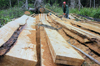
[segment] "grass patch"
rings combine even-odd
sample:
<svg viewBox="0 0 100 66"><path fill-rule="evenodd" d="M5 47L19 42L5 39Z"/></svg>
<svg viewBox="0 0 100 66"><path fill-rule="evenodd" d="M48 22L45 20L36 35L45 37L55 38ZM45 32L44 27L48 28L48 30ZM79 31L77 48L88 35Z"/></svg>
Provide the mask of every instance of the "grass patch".
<svg viewBox="0 0 100 66"><path fill-rule="evenodd" d="M49 3L45 5L45 7L53 11L58 15L62 15L63 13L62 7L59 7L59 4L53 4L52 7Z"/></svg>
<svg viewBox="0 0 100 66"><path fill-rule="evenodd" d="M100 18L100 7L98 8L93 9L95 8L81 8L79 12L78 8L73 9L69 9L69 12L72 13L78 14L91 17L96 18ZM45 5L45 7L57 13L57 15L63 15L63 12L62 7L59 7L59 4L53 4L52 7L49 3Z"/></svg>
<svg viewBox="0 0 100 66"><path fill-rule="evenodd" d="M0 24L3 25L10 21L11 21L11 19L19 17L23 15L24 14L24 10L21 10L23 9L16 7L12 7L14 8L10 8L5 10L0 10Z"/></svg>
<svg viewBox="0 0 100 66"><path fill-rule="evenodd" d="M100 7L98 8L93 9L95 8L84 8L80 9L80 12L77 8L75 9L70 9L70 13L74 13L82 15L91 17L96 18L100 18Z"/></svg>

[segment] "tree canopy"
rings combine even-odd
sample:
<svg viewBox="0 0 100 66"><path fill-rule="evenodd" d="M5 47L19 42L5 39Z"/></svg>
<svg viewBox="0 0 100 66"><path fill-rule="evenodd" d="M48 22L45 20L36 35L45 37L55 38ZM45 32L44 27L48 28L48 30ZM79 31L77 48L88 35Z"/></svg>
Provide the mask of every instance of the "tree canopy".
<svg viewBox="0 0 100 66"><path fill-rule="evenodd" d="M18 3L19 3L20 6L20 8L23 4L25 4L25 2L26 0L0 0L0 9L5 9L10 7L10 3L11 3L11 7L18 6ZM68 5L71 7L72 6L71 3L73 4L74 3L73 7L75 7L75 6L77 7L78 6L78 2L79 0L43 0L46 5L46 3L50 3L50 5L53 5L54 3L59 4L60 7L62 5L63 1L66 1ZM99 7L100 6L100 0L80 0L81 4L83 7L94 7L94 4L96 7ZM28 2L29 4L34 4L35 0L28 0ZM74 5L76 5L74 6ZM11 2L10 2L11 1ZM19 2L18 2L19 1Z"/></svg>

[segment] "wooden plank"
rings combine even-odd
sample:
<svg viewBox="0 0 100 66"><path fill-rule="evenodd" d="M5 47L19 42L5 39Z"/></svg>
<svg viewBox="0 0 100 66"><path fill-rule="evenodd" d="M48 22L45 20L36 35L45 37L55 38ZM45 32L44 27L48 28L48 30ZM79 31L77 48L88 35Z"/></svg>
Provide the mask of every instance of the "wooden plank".
<svg viewBox="0 0 100 66"><path fill-rule="evenodd" d="M19 18L14 21L9 22L1 28L0 29L0 46L1 46L12 36L14 32L18 29L19 25L24 25L26 23L28 16L24 15L23 16Z"/></svg>
<svg viewBox="0 0 100 66"><path fill-rule="evenodd" d="M48 16L47 15L48 20L46 21L53 22L53 20Z"/></svg>
<svg viewBox="0 0 100 66"><path fill-rule="evenodd" d="M74 65L79 66L84 62L84 59L70 46L72 45L69 45L61 35L55 30L50 29L46 28L45 29L48 39L47 38L48 43L51 53L53 60L53 62L60 64ZM49 22L48 24L47 22L48 21L42 21L42 23L50 26Z"/></svg>
<svg viewBox="0 0 100 66"><path fill-rule="evenodd" d="M76 22L70 22L73 24L78 25L84 28L95 31L96 32L100 33L100 27L86 23Z"/></svg>
<svg viewBox="0 0 100 66"><path fill-rule="evenodd" d="M22 31L19 36L17 41L10 51L3 57L0 59L0 65L3 66L35 66L37 62L36 46L36 27L35 29L34 25L31 24L34 24L34 20L33 18L33 23L30 24L30 26L33 28L29 29L26 28L28 28L26 24L26 26ZM31 23L29 22L28 22L26 23Z"/></svg>
<svg viewBox="0 0 100 66"><path fill-rule="evenodd" d="M46 33L44 32L44 28L42 27L40 27L40 35L41 43L40 41L41 45L41 66L65 66L63 65L59 65L54 63L49 49L46 38Z"/></svg>
<svg viewBox="0 0 100 66"><path fill-rule="evenodd" d="M75 18L73 16L69 15L69 17L71 20L75 20Z"/></svg>
<svg viewBox="0 0 100 66"><path fill-rule="evenodd" d="M87 44L84 44L87 46L91 49L98 53L99 55L100 53L100 49L97 45L96 43L91 43Z"/></svg>
<svg viewBox="0 0 100 66"><path fill-rule="evenodd" d="M62 27L62 29L58 30L58 32L63 34L64 35L63 31L63 29L65 33L71 37L81 42L82 43L88 42L90 41L86 38L83 38L77 34L75 34L75 33L70 31L70 30L63 28L63 26L61 26L62 25L55 23L55 25L53 21L52 23L50 23L53 27L58 28L61 28ZM56 26L57 26L58 27L56 27ZM64 36L64 37L65 37L66 36Z"/></svg>
<svg viewBox="0 0 100 66"><path fill-rule="evenodd" d="M89 48L84 45L80 44L79 42L74 39L71 38L64 34L63 30L61 28L58 32L62 35L64 39L68 41L72 44L76 46L82 50L86 53L88 54L97 60L100 61L99 59L96 58L100 58L100 57L95 54L91 51L90 50ZM85 62L88 64L83 63L82 65L91 65L89 66L95 65L100 66L94 62L85 56L85 55L78 51L80 55L81 54L83 58L84 56ZM94 50L99 52L100 49L95 45L97 44L86 44L88 47L88 45L94 49ZM55 23L55 25L52 21L53 24L52 25L54 28L56 26L60 26L57 28L61 27L59 24ZM93 64L90 63L95 63ZM50 22L50 24L51 24L51 23ZM69 41L69 39L70 39L70 40ZM74 43L73 44L73 42L74 42Z"/></svg>
<svg viewBox="0 0 100 66"><path fill-rule="evenodd" d="M9 38L10 40L10 38L13 34L19 27L19 24L13 21L11 22L10 22L5 25L1 28L0 29L0 46L2 46Z"/></svg>
<svg viewBox="0 0 100 66"><path fill-rule="evenodd" d="M9 39L8 41L3 44L0 48L0 56L4 56L8 51L9 53L9 51L13 45L14 45L17 40L18 37L24 26L20 26L13 34Z"/></svg>
<svg viewBox="0 0 100 66"><path fill-rule="evenodd" d="M29 17L30 16L24 15L19 18L14 21L19 23L19 25L24 25L27 21Z"/></svg>
<svg viewBox="0 0 100 66"><path fill-rule="evenodd" d="M100 30L99 28L100 26L100 24L95 22L87 21L83 21L79 22L81 21L76 21L64 18L61 19L67 22L70 22L71 24L75 24L83 27L88 29L93 30L97 32L100 32L98 30ZM97 30L95 30L96 28ZM92 26L94 27L91 27Z"/></svg>
<svg viewBox="0 0 100 66"><path fill-rule="evenodd" d="M100 37L97 36L93 34L81 29L68 24L66 22L60 21L56 19L55 21L63 26L68 29L75 32L80 34L86 37L92 41L94 41L93 39L97 39L95 41L96 41L99 47L100 47ZM52 17L51 17L52 19L54 18ZM54 17L55 17L55 16L54 15Z"/></svg>
<svg viewBox="0 0 100 66"><path fill-rule="evenodd" d="M93 50L99 54L100 54L100 50L99 52L100 48L96 45L98 44L95 42L91 42L93 43L86 43L85 45L89 47L89 48ZM94 34L94 35L99 37L100 35L99 35L95 33L90 31L83 28L80 28L86 31L87 32ZM78 27L77 25L76 27Z"/></svg>
<svg viewBox="0 0 100 66"><path fill-rule="evenodd" d="M72 32L64 28L63 30L65 31L67 35L68 35L81 42L82 43L89 42L89 40L85 38L80 37L79 35Z"/></svg>

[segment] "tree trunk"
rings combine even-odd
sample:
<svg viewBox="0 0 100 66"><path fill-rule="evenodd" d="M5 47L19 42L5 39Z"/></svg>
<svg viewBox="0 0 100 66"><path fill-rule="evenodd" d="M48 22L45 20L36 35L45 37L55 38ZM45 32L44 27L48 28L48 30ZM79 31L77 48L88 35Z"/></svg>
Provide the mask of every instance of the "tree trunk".
<svg viewBox="0 0 100 66"><path fill-rule="evenodd" d="M71 0L70 5L71 3L71 8L73 8L74 10L75 6L75 0Z"/></svg>
<svg viewBox="0 0 100 66"><path fill-rule="evenodd" d="M80 10L81 5L80 0L78 0L79 8L79 12Z"/></svg>
<svg viewBox="0 0 100 66"><path fill-rule="evenodd" d="M91 7L91 0L90 1L90 9Z"/></svg>
<svg viewBox="0 0 100 66"><path fill-rule="evenodd" d="M94 1L94 9L95 7L95 0Z"/></svg>
<svg viewBox="0 0 100 66"><path fill-rule="evenodd" d="M19 6L19 0L18 1L18 8Z"/></svg>
<svg viewBox="0 0 100 66"><path fill-rule="evenodd" d="M28 8L28 0L26 0L26 5L25 6L27 10Z"/></svg>
<svg viewBox="0 0 100 66"><path fill-rule="evenodd" d="M9 0L10 8L11 6L11 0Z"/></svg>
<svg viewBox="0 0 100 66"><path fill-rule="evenodd" d="M45 5L44 4L43 0L35 0L34 7L37 7Z"/></svg>

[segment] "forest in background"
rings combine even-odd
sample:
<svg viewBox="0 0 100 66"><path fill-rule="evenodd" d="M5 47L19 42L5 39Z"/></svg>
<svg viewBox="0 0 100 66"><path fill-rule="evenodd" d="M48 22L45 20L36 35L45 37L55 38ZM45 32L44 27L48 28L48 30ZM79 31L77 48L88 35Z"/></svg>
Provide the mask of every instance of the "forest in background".
<svg viewBox="0 0 100 66"><path fill-rule="evenodd" d="M100 5L100 0L42 0L44 3L45 4L49 3L51 6L56 3L57 5L58 3L61 8L63 1L66 1L70 8L78 8L80 4L80 7L99 7ZM11 7L15 7L15 6L19 7L23 6L26 2L26 1L30 4L34 4L35 0L0 0L0 9L6 9Z"/></svg>
<svg viewBox="0 0 100 66"><path fill-rule="evenodd" d="M100 18L100 0L39 0L44 2L44 7L49 9L57 13L57 15L63 15L62 6L63 1L67 1L66 2L69 7L70 14L71 13L73 13L82 15L91 17L96 18ZM34 4L36 0L0 0L0 25L4 24L11 20L11 19L19 17L23 15L26 10L27 12L29 7L34 8Z"/></svg>

